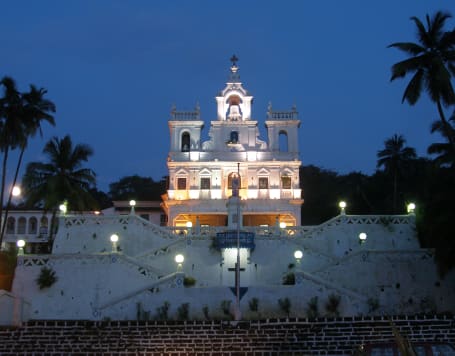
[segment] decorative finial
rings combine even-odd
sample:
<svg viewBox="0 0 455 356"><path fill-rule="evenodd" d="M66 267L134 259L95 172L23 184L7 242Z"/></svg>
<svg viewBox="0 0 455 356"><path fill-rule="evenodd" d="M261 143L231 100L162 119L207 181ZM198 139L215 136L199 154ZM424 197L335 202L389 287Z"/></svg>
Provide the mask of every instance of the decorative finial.
<svg viewBox="0 0 455 356"><path fill-rule="evenodd" d="M237 63L238 59L235 54L231 57L230 62L231 60L232 64L230 68L230 79L229 77L230 82L235 83L239 82L240 79L238 74L238 70L239 68L236 63Z"/></svg>

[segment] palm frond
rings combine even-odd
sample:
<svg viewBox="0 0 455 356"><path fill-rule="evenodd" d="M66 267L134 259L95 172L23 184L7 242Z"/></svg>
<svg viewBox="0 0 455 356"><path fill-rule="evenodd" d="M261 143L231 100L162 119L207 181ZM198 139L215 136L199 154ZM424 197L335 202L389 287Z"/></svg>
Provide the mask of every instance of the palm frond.
<svg viewBox="0 0 455 356"><path fill-rule="evenodd" d="M405 90L402 98L402 102L407 101L410 105L414 105L418 100L421 94L423 84L424 72L422 69L419 69L408 84Z"/></svg>
<svg viewBox="0 0 455 356"><path fill-rule="evenodd" d="M418 44L410 42L398 42L392 44L387 47L390 48L396 48L406 53L413 55L418 55L425 52L425 48Z"/></svg>

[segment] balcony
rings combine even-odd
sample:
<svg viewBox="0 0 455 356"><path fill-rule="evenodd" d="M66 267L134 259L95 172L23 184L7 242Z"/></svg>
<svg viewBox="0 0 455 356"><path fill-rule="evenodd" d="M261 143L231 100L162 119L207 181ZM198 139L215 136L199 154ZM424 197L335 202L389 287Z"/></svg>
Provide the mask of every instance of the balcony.
<svg viewBox="0 0 455 356"><path fill-rule="evenodd" d="M222 190L215 186L214 188L201 190L197 189L181 190L168 190L168 196L170 200L189 200L187 199L195 200L202 199L200 200L219 199L226 199L232 196L232 189L226 189ZM270 189L261 189L251 188L247 189L243 188L239 190L240 199L249 199L253 200L258 199L301 199L301 189L282 189L278 188Z"/></svg>

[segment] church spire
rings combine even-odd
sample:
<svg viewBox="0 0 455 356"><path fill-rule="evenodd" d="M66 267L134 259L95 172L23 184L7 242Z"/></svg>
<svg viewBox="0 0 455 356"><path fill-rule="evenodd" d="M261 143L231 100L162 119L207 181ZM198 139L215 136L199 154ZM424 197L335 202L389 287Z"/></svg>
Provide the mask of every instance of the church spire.
<svg viewBox="0 0 455 356"><path fill-rule="evenodd" d="M238 73L238 71L239 67L237 65L238 59L236 55L234 54L230 59L230 60L232 63L230 70L231 74L230 72L229 82L234 83L238 82L240 81L240 77Z"/></svg>

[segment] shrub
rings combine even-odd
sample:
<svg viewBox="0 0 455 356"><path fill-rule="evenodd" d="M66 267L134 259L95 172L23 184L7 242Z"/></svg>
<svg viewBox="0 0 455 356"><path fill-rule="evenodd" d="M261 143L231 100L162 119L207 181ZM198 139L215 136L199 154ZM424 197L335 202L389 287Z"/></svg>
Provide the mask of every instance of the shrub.
<svg viewBox="0 0 455 356"><path fill-rule="evenodd" d="M326 303L325 304L325 309L329 316L339 316L339 307L341 298L339 295L331 294L330 294Z"/></svg>
<svg viewBox="0 0 455 356"><path fill-rule="evenodd" d="M170 305L171 304L167 301L165 301L161 307L159 307L156 309L157 313L157 318L160 320L168 320L168 313Z"/></svg>
<svg viewBox="0 0 455 356"><path fill-rule="evenodd" d="M313 319L318 317L319 316L318 303L318 298L319 297L315 296L309 300L306 311L307 313L308 318Z"/></svg>
<svg viewBox="0 0 455 356"><path fill-rule="evenodd" d="M226 315L230 315L231 300L223 300L221 303L221 308L224 314Z"/></svg>
<svg viewBox="0 0 455 356"><path fill-rule="evenodd" d="M295 285L295 274L292 272L285 274L282 281L283 286L284 285Z"/></svg>
<svg viewBox="0 0 455 356"><path fill-rule="evenodd" d="M191 287L195 285L196 283L196 279L190 276L185 276L183 281L183 285L186 287Z"/></svg>
<svg viewBox="0 0 455 356"><path fill-rule="evenodd" d="M142 304L140 302L136 304L136 320L140 321L141 320L146 320L144 321L150 320L150 313L149 311L145 311L142 307Z"/></svg>
<svg viewBox="0 0 455 356"><path fill-rule="evenodd" d="M249 309L253 312L257 312L258 310L259 301L258 298L253 298L249 300Z"/></svg>
<svg viewBox="0 0 455 356"><path fill-rule="evenodd" d="M179 306L177 310L178 318L180 320L188 320L189 314L189 303L184 303Z"/></svg>
<svg viewBox="0 0 455 356"><path fill-rule="evenodd" d="M42 268L38 277L36 280L40 290L51 287L57 280L58 279L56 275L55 276L55 271L50 268L46 267L42 267Z"/></svg>
<svg viewBox="0 0 455 356"><path fill-rule="evenodd" d="M288 318L290 313L291 307L291 303L289 299L287 297L283 299L279 299L278 302L280 309L285 313Z"/></svg>
<svg viewBox="0 0 455 356"><path fill-rule="evenodd" d="M369 310L367 311L370 313L374 312L379 309L379 300L376 298L368 298L367 302Z"/></svg>
<svg viewBox="0 0 455 356"><path fill-rule="evenodd" d="M204 305L202 309L203 314L206 320L207 320L211 319L209 317L209 309L208 305Z"/></svg>

